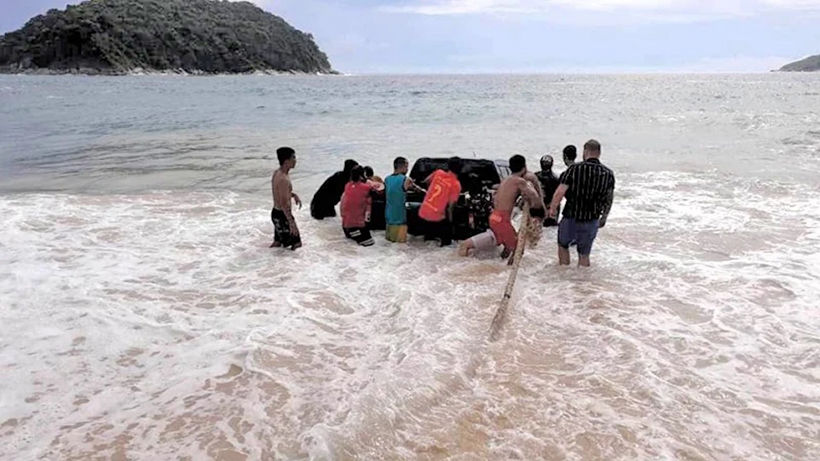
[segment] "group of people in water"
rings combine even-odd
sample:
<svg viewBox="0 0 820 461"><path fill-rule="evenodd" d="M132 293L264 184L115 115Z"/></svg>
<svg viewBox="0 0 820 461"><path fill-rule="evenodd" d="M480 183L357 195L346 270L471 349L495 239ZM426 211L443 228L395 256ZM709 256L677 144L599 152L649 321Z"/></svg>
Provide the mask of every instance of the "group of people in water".
<svg viewBox="0 0 820 461"><path fill-rule="evenodd" d="M573 145L563 149L563 159L567 169L557 177L553 172L553 157L546 154L540 161L541 171L533 173L527 169L526 160L522 155L513 155L509 160L510 175L493 188L488 230L463 241L459 247L459 254L467 256L477 252L487 252L502 246L501 256L505 258L513 254L518 244L518 234L512 223L513 210L528 204L529 215L520 222L540 227L558 226L558 258L561 265L570 264L570 246L577 246L580 266L589 266L591 250L599 228L605 226L612 206L615 183L614 173L600 162L601 144L591 139L584 145L582 162L576 162L577 150ZM311 217L319 220L336 216L335 206L339 204L344 236L363 246L372 246L374 242L369 225L374 197L384 198L385 238L390 242L406 243L408 234L407 193L413 191L424 195L417 216L423 225L425 240L439 240L442 247L452 244L454 209L462 193L462 185L459 178L463 161L457 157L449 158L446 167L436 170L418 184L408 176L409 162L405 157L396 157L393 163L393 173L383 179L375 176L372 168L360 166L355 160L347 160L342 171L335 173L322 184L311 201ZM280 166L272 175L274 241L271 247L299 248L303 244L292 210L292 204L302 207L301 199L293 192L289 174L296 165L296 153L291 147L281 147L276 151ZM559 222L559 212L564 199L563 216Z"/></svg>

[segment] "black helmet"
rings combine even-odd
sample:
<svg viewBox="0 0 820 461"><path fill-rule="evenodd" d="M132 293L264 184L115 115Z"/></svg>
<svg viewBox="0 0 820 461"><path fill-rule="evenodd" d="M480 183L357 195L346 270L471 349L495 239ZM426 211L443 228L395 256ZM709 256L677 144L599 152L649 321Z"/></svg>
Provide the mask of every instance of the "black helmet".
<svg viewBox="0 0 820 461"><path fill-rule="evenodd" d="M550 155L543 155L540 160L540 164L542 171L548 171L552 169L554 162L554 158Z"/></svg>

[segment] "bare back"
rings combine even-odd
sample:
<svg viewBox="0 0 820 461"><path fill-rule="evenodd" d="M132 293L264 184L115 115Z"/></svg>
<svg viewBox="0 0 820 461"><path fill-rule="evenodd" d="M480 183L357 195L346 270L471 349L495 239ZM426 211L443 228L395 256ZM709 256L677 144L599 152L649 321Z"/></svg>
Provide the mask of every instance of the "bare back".
<svg viewBox="0 0 820 461"><path fill-rule="evenodd" d="M530 201L531 208L538 209L546 209L546 200L544 195L544 191L540 181L536 175L529 171L522 177L531 185L533 189L537 194L537 201Z"/></svg>
<svg viewBox="0 0 820 461"><path fill-rule="evenodd" d="M533 172L528 171L522 178L530 183L537 194L542 201L544 200L544 194L543 189L539 180L537 176Z"/></svg>
<svg viewBox="0 0 820 461"><path fill-rule="evenodd" d="M531 206L535 207L541 200L540 196L527 180L519 176L508 176L501 184L496 192L494 200L494 210L503 212L512 211L515 205L517 199L521 194L529 201Z"/></svg>
<svg viewBox="0 0 820 461"><path fill-rule="evenodd" d="M274 208L289 212L291 209L292 185L288 174L280 169L277 169L272 176L272 191Z"/></svg>

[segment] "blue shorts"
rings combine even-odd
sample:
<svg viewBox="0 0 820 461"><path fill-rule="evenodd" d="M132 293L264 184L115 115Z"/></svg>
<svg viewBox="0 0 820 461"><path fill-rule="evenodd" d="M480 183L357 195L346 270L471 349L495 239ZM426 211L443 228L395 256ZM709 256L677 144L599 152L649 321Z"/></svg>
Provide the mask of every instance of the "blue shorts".
<svg viewBox="0 0 820 461"><path fill-rule="evenodd" d="M576 221L575 219L564 217L559 224L558 237L558 244L567 250L571 245L576 244L579 255L586 256L590 255L594 241L597 236L599 225L599 220L583 221Z"/></svg>

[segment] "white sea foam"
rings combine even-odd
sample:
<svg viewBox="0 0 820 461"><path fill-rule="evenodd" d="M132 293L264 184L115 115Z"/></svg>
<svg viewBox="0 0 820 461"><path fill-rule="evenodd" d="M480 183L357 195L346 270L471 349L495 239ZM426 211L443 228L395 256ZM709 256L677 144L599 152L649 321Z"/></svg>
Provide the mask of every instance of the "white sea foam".
<svg viewBox="0 0 820 461"><path fill-rule="evenodd" d="M508 274L502 261L459 259L453 251L413 241L408 246L389 245L379 237L375 248L359 248L344 239L336 221L312 222L304 211L298 214L307 246L296 252L268 249L270 229L264 202L236 193L160 193L135 196L11 195L2 197L0 362L5 378L0 384L0 457L25 460L122 456L147 460L184 455L199 459L248 455L251 459L444 458L677 458L810 459L817 456L820 323L816 311L820 216L812 198L790 185L737 180L727 191L707 187L728 177L660 173L622 177L618 206L599 242L593 271L558 270L548 242L528 253L502 340L488 345L488 326Z"/></svg>
<svg viewBox="0 0 820 461"><path fill-rule="evenodd" d="M618 76L354 76L336 80L301 76L190 78L151 76L113 78L0 76L0 329L0 459L560 459L819 459L820 407L820 221L816 75L747 76ZM487 343L489 327L509 270L497 259L465 259L415 239L408 246L388 245L378 233L375 248L359 248L343 238L338 220L311 221L305 209L297 214L307 246L294 253L270 249L269 176L276 146L289 143L299 151L293 184L306 203L320 182L351 156L385 174L393 157L472 155L494 158L521 151L532 159L594 135L604 143L604 162L615 170L618 182L614 212L596 244L591 271L555 267L554 230L546 230L540 247L527 252L500 341Z"/></svg>

